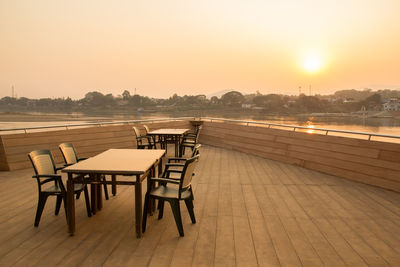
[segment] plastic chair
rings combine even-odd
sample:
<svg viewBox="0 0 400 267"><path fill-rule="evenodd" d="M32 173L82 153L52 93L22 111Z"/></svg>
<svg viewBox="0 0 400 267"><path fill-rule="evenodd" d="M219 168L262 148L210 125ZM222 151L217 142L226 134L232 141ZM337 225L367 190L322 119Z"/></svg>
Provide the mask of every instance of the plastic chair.
<svg viewBox="0 0 400 267"><path fill-rule="evenodd" d="M28 156L34 169L35 175L31 178L36 178L38 186L38 202L34 225L36 227L38 226L40 221L43 210L48 197L53 196L57 196L56 202L55 215L58 215L63 199L64 201L64 207L67 218L66 207L66 190L64 184L63 184L61 175L57 174L57 171L63 168L56 168L51 152L48 150L37 150L29 153ZM91 211L88 192L86 184L75 184L74 191L77 195L84 191L87 213L88 217L91 217Z"/></svg>
<svg viewBox="0 0 400 267"><path fill-rule="evenodd" d="M132 128L136 136L137 146L138 149L144 149L146 148L151 149L155 146L147 136L142 136L140 132L137 127L133 126Z"/></svg>
<svg viewBox="0 0 400 267"><path fill-rule="evenodd" d="M88 159L86 158L78 158L75 150L73 145L70 143L63 143L59 145L59 148L63 157L65 163L65 167L68 166L75 164L80 161L83 160ZM107 201L109 198L107 185L105 184L103 185L105 198ZM105 181L107 181L106 180L105 176L102 176L102 180ZM79 197L79 195L77 195L77 200Z"/></svg>
<svg viewBox="0 0 400 267"><path fill-rule="evenodd" d="M184 136L181 144L180 145L180 156L184 155L185 153L186 148L191 148L193 152L195 146L198 144L199 135L200 135L201 126L200 125L197 129L196 133L194 134L189 133Z"/></svg>
<svg viewBox="0 0 400 267"><path fill-rule="evenodd" d="M170 170L167 166L161 178L151 178L149 188L145 196L142 230L144 234L146 227L148 206L150 199L159 199L159 212L158 219L163 218L164 204L165 200L170 204L178 230L180 236L184 236L184 234L179 201L184 200L192 222L194 225L196 222L193 203L193 195L191 183L195 167L200 155L186 160L182 170ZM170 172L175 172L180 174L180 179L176 179L168 178ZM159 182L158 186L154 188L152 186L154 182ZM178 185L178 187L167 186L170 184Z"/></svg>
<svg viewBox="0 0 400 267"><path fill-rule="evenodd" d="M148 142L152 144L153 148L156 149L156 144L159 143L160 143L160 139L157 139L156 136L150 135L148 134L150 131L149 127L147 125L143 125L143 126L145 130L146 135L144 136L147 138Z"/></svg>

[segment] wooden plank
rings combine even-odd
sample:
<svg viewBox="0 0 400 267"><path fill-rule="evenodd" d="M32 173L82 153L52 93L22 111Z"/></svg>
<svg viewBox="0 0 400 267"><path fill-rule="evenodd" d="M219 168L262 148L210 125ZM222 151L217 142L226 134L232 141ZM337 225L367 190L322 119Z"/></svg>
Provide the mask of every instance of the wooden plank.
<svg viewBox="0 0 400 267"><path fill-rule="evenodd" d="M287 147L289 151L294 151L302 153L310 154L315 155L322 155L325 157L344 160L346 161L358 163L372 166L377 167L399 171L400 171L400 164L395 162L385 161L387 160L374 159L361 156L352 155L348 154L329 151L325 150L306 147L299 145L291 145Z"/></svg>
<svg viewBox="0 0 400 267"><path fill-rule="evenodd" d="M242 187L247 211L248 211L248 215L251 234L246 240L245 237L241 237L247 241L246 247L243 252L241 248L245 243L240 245L240 247L236 250L240 250L240 253L246 254L246 257L241 256L242 260L238 259L237 262L243 264L241 265L246 265L246 262L251 263L256 261L251 257L255 251L256 256L257 264L263 266L279 266L279 262L270 236L265 226L264 218L254 189L254 185L245 185ZM250 245L250 241L252 241Z"/></svg>
<svg viewBox="0 0 400 267"><path fill-rule="evenodd" d="M400 162L400 152L396 151L389 151L383 150L380 152L379 159L386 161L396 162L396 163Z"/></svg>
<svg viewBox="0 0 400 267"><path fill-rule="evenodd" d="M330 151L339 152L347 154L359 155L360 156L374 158L378 158L379 153L378 149L365 148L354 146L343 145L339 144L335 144L323 142L310 141L302 140L301 142L302 146L321 149ZM299 140L295 138L277 137L276 142L287 143L285 144L295 145L299 144Z"/></svg>
<svg viewBox="0 0 400 267"><path fill-rule="evenodd" d="M197 224L192 224L183 202L181 206L185 237L179 238L171 211L167 205L162 220L157 220L157 216L149 216L146 233L142 239L135 239L133 187L120 186L117 195L104 202L103 210L94 216L87 218L83 199L76 201L77 234L73 237L68 236L63 209L58 216L54 216L54 197L47 203L40 226L36 228L32 227L36 204L36 183L31 177L32 169L0 173L0 230L0 264L5 266L48 265L69 265L118 266L123 265L146 266L237 266L241 265L278 266L319 266L323 265L374 266L399 266L400 240L400 194L327 175L236 151L228 150L204 145L201 150L201 157L193 181ZM20 194L14 194L17 187Z"/></svg>
<svg viewBox="0 0 400 267"><path fill-rule="evenodd" d="M228 123L205 122L203 129L205 130L212 129L217 129L223 132L234 130L239 130L245 132L250 132L268 135L273 136L281 136L288 137L305 140L346 145L358 147L371 148L382 150L395 151L395 152L400 150L400 144L385 142L369 140L361 140L363 139L345 137L328 135L323 134L319 134L293 131L291 128L287 128L286 130L280 129L269 128L261 126L251 125L247 126L243 125Z"/></svg>
<svg viewBox="0 0 400 267"><path fill-rule="evenodd" d="M46 146L44 145L39 147L37 146L28 147L22 150L22 149L16 154L11 154L7 157L10 163L11 162L17 162L25 159L28 153L34 150L41 149L50 149L54 155L55 156L59 156L61 159L61 153L58 147L59 144L55 145L54 143L51 147L50 145ZM97 144L87 148L89 148L88 150L84 149L80 149L79 153L80 152L84 153L91 150L104 150L111 147L115 145L119 145L123 144L129 147L133 148L135 143L132 142L132 140L123 138L125 139L118 139L100 140L103 142L97 142Z"/></svg>
<svg viewBox="0 0 400 267"><path fill-rule="evenodd" d="M4 137L0 136L0 171L9 171L9 169L7 159L5 152L4 146L3 143L3 138Z"/></svg>
<svg viewBox="0 0 400 267"><path fill-rule="evenodd" d="M329 156L322 154L310 154L302 152L293 152L288 153L291 157L305 160L307 162L314 162L319 164L323 164L329 166L341 168L341 169L353 171L361 174L365 174L370 176L381 177L384 179L395 181L399 181L398 177L399 177L400 172L392 170L385 168L377 167L369 165L352 162L343 159L330 158Z"/></svg>
<svg viewBox="0 0 400 267"><path fill-rule="evenodd" d="M304 166L307 168L327 173L329 174L336 173L336 175L355 181L376 186L383 188L400 192L400 183L389 180L384 179L377 177L371 176L357 172L352 171L339 168L332 166L330 166L309 161L307 161Z"/></svg>

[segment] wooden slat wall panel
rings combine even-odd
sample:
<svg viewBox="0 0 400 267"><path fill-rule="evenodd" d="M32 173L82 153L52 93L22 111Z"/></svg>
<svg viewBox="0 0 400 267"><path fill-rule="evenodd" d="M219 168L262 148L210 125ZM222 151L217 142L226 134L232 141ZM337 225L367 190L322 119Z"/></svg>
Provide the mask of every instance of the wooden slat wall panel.
<svg viewBox="0 0 400 267"><path fill-rule="evenodd" d="M8 171L9 170L6 157L5 154L3 143L3 142L0 138L0 170L4 170Z"/></svg>
<svg viewBox="0 0 400 267"><path fill-rule="evenodd" d="M200 138L201 143L236 150L271 159L293 164L360 182L400 192L400 144L364 140L353 138L314 134L261 127L215 122L205 122Z"/></svg>
<svg viewBox="0 0 400 267"><path fill-rule="evenodd" d="M52 151L55 161L60 164L63 160L58 148L59 144L65 142L73 143L78 153L79 157L90 157L111 148L136 148L136 140L134 132L132 130L132 126L137 126L143 135L145 131L141 124L129 125L98 126L92 127L78 128L63 130L15 134L0 136L0 170L13 170L32 167L26 155L31 151L38 149L49 149ZM191 128L189 121L172 121L170 122L146 123L151 130L163 128Z"/></svg>

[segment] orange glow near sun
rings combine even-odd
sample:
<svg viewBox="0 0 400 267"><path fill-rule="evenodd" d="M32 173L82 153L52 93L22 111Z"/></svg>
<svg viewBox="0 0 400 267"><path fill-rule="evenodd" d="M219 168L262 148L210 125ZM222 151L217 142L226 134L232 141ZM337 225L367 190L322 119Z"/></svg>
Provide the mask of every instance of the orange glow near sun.
<svg viewBox="0 0 400 267"><path fill-rule="evenodd" d="M323 61L322 56L316 53L309 53L303 58L302 63L302 67L306 72L311 73L315 73L320 71L323 67Z"/></svg>

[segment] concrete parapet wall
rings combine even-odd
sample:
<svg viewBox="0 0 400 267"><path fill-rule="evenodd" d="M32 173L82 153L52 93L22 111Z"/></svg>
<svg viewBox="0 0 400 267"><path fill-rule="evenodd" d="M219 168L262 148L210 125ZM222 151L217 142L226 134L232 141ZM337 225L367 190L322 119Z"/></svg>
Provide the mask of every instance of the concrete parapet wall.
<svg viewBox="0 0 400 267"><path fill-rule="evenodd" d="M219 122L205 122L200 137L200 143L231 149L240 151L270 159L297 165L310 169L368 184L400 192L400 144L363 140L352 138L313 134L261 127Z"/></svg>
<svg viewBox="0 0 400 267"><path fill-rule="evenodd" d="M63 163L63 159L58 147L59 143L68 142L73 143L77 152L79 157L88 157L93 156L111 148L136 148L136 138L131 126L138 126L144 135L144 129L141 124L118 125L101 126L52 131L48 131L32 133L25 133L4 135L0 136L0 171L8 171L32 167L26 154L34 150L41 149L50 149L55 159L56 163ZM192 127L188 121L171 121L167 122L143 123L153 130L163 128L187 128Z"/></svg>

